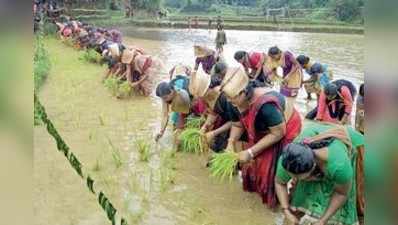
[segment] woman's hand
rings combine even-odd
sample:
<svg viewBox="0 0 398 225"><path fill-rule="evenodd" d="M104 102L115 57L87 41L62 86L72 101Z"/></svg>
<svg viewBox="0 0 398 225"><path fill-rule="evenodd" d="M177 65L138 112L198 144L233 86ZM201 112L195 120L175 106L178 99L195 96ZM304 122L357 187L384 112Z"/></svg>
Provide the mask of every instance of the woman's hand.
<svg viewBox="0 0 398 225"><path fill-rule="evenodd" d="M242 163L246 163L250 161L252 159L248 151L246 150L244 151L242 151L238 153L239 159L240 162Z"/></svg>
<svg viewBox="0 0 398 225"><path fill-rule="evenodd" d="M298 219L294 214L289 211L291 210L286 210L288 209L284 210L285 218L285 219L287 222L287 224L292 225L297 225L299 224L299 220Z"/></svg>
<svg viewBox="0 0 398 225"><path fill-rule="evenodd" d="M200 130L201 133L204 134L206 133L206 129L207 130L205 125L203 125Z"/></svg>
<svg viewBox="0 0 398 225"><path fill-rule="evenodd" d="M133 88L135 88L138 84L138 82L133 82L129 84L131 85L130 86Z"/></svg>
<svg viewBox="0 0 398 225"><path fill-rule="evenodd" d="M283 84L281 85L288 85L288 79L284 78L286 79L283 79L281 83Z"/></svg>
<svg viewBox="0 0 398 225"><path fill-rule="evenodd" d="M225 151L228 152L235 152L235 150L233 142L230 141L229 140L226 148Z"/></svg>
<svg viewBox="0 0 398 225"><path fill-rule="evenodd" d="M216 134L212 131L208 131L210 132L205 133L206 141L209 143L214 139L215 135Z"/></svg>
<svg viewBox="0 0 398 225"><path fill-rule="evenodd" d="M155 137L155 141L158 142L161 137L163 136L164 132L165 131L160 131Z"/></svg>

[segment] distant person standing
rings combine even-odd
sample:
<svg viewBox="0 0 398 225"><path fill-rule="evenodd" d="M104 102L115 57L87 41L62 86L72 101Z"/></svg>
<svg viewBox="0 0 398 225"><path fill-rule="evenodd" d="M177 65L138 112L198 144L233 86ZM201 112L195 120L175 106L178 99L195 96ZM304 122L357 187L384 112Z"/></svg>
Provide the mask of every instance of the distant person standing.
<svg viewBox="0 0 398 225"><path fill-rule="evenodd" d="M199 24L198 17L199 16L195 16L194 21L194 29L198 29Z"/></svg>
<svg viewBox="0 0 398 225"><path fill-rule="evenodd" d="M226 34L224 30L222 25L221 25L217 27L217 33L215 41L216 43L216 50L220 55L223 51L223 46L227 43Z"/></svg>
<svg viewBox="0 0 398 225"><path fill-rule="evenodd" d="M188 17L187 23L188 21L188 27L190 31L191 29L191 17Z"/></svg>
<svg viewBox="0 0 398 225"><path fill-rule="evenodd" d="M212 18L209 18L208 25L208 29L211 30L212 28L212 21L213 23Z"/></svg>

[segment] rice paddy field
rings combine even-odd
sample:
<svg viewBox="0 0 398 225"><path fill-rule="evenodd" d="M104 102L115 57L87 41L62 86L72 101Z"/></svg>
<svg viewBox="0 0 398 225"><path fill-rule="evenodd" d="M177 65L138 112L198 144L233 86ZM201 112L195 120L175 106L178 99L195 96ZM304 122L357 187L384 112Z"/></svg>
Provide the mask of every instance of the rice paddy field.
<svg viewBox="0 0 398 225"><path fill-rule="evenodd" d="M173 134L169 129L159 143L155 143L154 136L159 129L161 109L160 100L153 95L149 97L134 96L126 98L116 98L104 84L102 80L106 67L83 60L85 52L76 50L54 38L44 39L51 61L51 70L38 95L48 114L60 134L94 179L121 214L128 220L128 224L203 225L240 225L281 224L281 215L266 208L257 195L243 192L239 179L235 176L228 182L220 182L206 166L209 155L173 151L172 146ZM87 190L86 185L73 170L63 155L56 150L56 145L43 126L35 126L34 131L34 209L36 225L106 225L111 224L98 204L97 199ZM277 43L283 49L289 49L296 53L305 53L319 61L327 63L334 69L336 78L346 77L357 85L363 81L363 36L355 35L342 35L241 31L226 31L229 42L225 49L226 61L233 66L233 52L240 49L255 50L263 50ZM179 61L193 66L194 61L191 47L193 43L203 43L213 46L214 33L204 30L197 30L190 32L184 30L154 29L123 27L124 42L142 47L155 58L162 62L163 66L158 69L156 82L166 78L168 70ZM305 93L300 93L297 106L303 114L316 103L304 101ZM233 162L234 158L224 157Z"/></svg>

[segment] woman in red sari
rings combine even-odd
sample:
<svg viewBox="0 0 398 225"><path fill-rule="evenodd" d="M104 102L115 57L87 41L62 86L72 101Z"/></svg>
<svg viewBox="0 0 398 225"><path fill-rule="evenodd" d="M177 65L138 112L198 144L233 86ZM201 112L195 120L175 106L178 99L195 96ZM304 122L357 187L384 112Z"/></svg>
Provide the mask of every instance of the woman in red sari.
<svg viewBox="0 0 398 225"><path fill-rule="evenodd" d="M243 183L243 190L251 192L256 192L261 196L263 203L267 204L270 208L275 208L277 204L277 200L275 192L274 182L276 163L283 147L292 141L299 133L301 129L301 119L298 111L293 108L289 111L286 105L285 97L278 92L266 87L258 87L258 81L250 81L244 70L240 68L236 68L228 71L223 81L222 89L230 102L240 110L240 122L234 124L230 135L229 146L235 146L232 144L238 140L245 130L248 136L248 142L245 147L245 150L239 152L239 160L241 163L241 168Z"/></svg>
<svg viewBox="0 0 398 225"><path fill-rule="evenodd" d="M266 75L269 73L265 66L265 65L267 61L267 56L265 53L259 52L251 52L249 53L245 51L237 51L234 55L234 59L238 62L244 67L245 71L250 78L254 80L257 80L261 82L271 84L271 82L268 76Z"/></svg>

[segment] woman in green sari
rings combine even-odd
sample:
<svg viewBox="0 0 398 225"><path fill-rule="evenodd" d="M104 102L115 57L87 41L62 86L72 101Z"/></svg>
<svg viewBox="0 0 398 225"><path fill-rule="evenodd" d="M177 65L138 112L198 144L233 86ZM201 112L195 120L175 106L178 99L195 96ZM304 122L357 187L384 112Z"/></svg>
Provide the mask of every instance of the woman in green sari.
<svg viewBox="0 0 398 225"><path fill-rule="evenodd" d="M360 197L356 195L363 192L360 189L357 193L358 186L356 182L361 183L363 174L358 175L357 170L357 161L364 144L364 140L363 136L352 128L337 125L309 122L306 125L299 137L296 138L294 142L286 146L279 160L277 170L275 181L276 192L286 219L289 224L299 224L328 225L356 225L360 223L357 215L362 215L358 206ZM287 185L290 180L294 185L289 197Z"/></svg>

